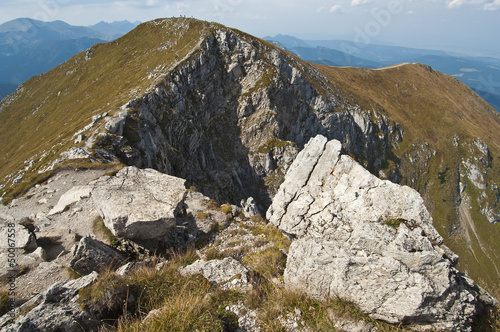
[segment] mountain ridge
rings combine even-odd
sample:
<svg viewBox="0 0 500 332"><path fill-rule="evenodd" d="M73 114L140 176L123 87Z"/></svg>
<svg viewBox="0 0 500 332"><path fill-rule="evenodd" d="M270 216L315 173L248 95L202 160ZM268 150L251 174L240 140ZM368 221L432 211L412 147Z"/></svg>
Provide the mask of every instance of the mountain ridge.
<svg viewBox="0 0 500 332"><path fill-rule="evenodd" d="M130 33L113 42L96 45L46 74L27 80L16 93L0 103L0 139L4 164L0 170L5 202L23 192L23 187L34 184L41 171L65 165L61 159L114 162L156 169L185 179L205 194L222 201L254 196L261 207L266 207L282 181L287 168L305 143L316 134L323 134L329 139L339 139L344 150L379 177L412 186L421 193L445 242L464 258L463 267L491 292L500 277L497 264L500 247L491 239L500 233L497 226L488 222L486 213L499 213L495 196L498 181L499 131L499 115L472 91L454 78L435 72L428 66L411 64L380 70L352 68L335 68L311 64L266 42L239 31L217 24L182 18L152 21L142 24ZM467 247L461 248L458 244L463 237L468 238ZM470 211L475 218L466 218L458 211Z"/></svg>
<svg viewBox="0 0 500 332"><path fill-rule="evenodd" d="M454 76L474 90L500 112L499 96L497 82L500 78L500 72L497 67L499 58L475 57L451 53L443 51L374 44L357 43L345 40L309 40L305 41L292 36L278 35L274 37L265 36L266 40L279 42L290 51L298 55L305 60L321 64L355 67L372 68L383 67L405 62L414 63L424 63L444 73Z"/></svg>

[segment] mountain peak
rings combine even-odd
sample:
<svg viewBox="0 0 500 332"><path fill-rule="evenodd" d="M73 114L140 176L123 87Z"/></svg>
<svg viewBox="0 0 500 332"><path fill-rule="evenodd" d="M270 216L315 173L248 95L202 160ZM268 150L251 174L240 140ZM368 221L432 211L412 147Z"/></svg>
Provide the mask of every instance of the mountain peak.
<svg viewBox="0 0 500 332"><path fill-rule="evenodd" d="M306 42L300 39L293 36L279 34L273 37L264 37L265 40L274 41L276 41L288 48L301 47L310 47L310 45Z"/></svg>

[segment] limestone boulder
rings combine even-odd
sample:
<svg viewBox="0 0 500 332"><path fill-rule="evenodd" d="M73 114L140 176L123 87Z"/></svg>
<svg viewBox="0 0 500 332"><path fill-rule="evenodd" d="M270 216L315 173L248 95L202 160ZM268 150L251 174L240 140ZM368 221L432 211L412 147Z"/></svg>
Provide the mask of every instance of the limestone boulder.
<svg viewBox="0 0 500 332"><path fill-rule="evenodd" d="M248 218L252 218L254 216L261 216L261 214L259 210L253 197L249 197L246 201L244 200L241 201L241 206L243 209L244 216Z"/></svg>
<svg viewBox="0 0 500 332"><path fill-rule="evenodd" d="M61 196L57 204L49 211L48 215L50 216L65 211L68 207L77 202L83 199L90 197L91 193L91 188L88 186L76 186L67 191L66 193Z"/></svg>
<svg viewBox="0 0 500 332"><path fill-rule="evenodd" d="M282 231L295 239L290 247L284 278L286 286L290 289L301 291L318 300L339 297L353 302L371 317L393 323L403 323L417 330L470 330L473 319L482 305L491 305L496 301L488 296L481 296L484 292L455 268L456 256L444 245L441 237L432 225L432 219L420 195L414 189L378 179L347 155L342 155L340 141L327 141L323 136L317 136L306 145L290 168L267 214L267 218Z"/></svg>
<svg viewBox="0 0 500 332"><path fill-rule="evenodd" d="M186 190L184 185L185 180L158 172L152 169L139 169L132 166L121 169L115 176L104 176L90 183L92 199L106 226L117 236L134 240L141 240L162 239L176 223L176 218L182 208Z"/></svg>
<svg viewBox="0 0 500 332"><path fill-rule="evenodd" d="M180 274L184 276L200 274L212 284L214 285L218 285L223 289L230 289L242 292L248 292L250 286L249 279L249 273L248 269L232 257L228 257L221 260L213 260L207 261L199 260L188 266L180 269Z"/></svg>
<svg viewBox="0 0 500 332"><path fill-rule="evenodd" d="M82 275L86 275L94 271L101 272L111 267L119 267L125 260L125 256L113 248L100 241L92 239L91 237L83 237L80 241L75 249L74 256L69 265L77 272Z"/></svg>
<svg viewBox="0 0 500 332"><path fill-rule="evenodd" d="M23 249L26 251L31 251L36 249L37 247L36 237L34 233L11 216L4 214L0 214L0 238L3 239L0 243L0 252L6 252L10 248L19 249Z"/></svg>

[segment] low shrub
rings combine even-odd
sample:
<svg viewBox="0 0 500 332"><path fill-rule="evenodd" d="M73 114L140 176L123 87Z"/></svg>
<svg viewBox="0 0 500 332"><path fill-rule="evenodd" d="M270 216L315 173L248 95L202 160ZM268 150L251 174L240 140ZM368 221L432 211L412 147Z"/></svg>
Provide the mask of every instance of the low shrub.
<svg viewBox="0 0 500 332"><path fill-rule="evenodd" d="M203 220L208 218L208 214L203 212L199 212L197 215L198 220L199 219L203 219Z"/></svg>

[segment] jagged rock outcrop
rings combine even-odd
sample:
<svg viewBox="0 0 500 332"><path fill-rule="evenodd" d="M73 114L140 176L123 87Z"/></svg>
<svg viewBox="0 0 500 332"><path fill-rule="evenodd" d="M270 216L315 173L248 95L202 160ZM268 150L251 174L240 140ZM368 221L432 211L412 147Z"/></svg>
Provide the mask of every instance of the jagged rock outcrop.
<svg viewBox="0 0 500 332"><path fill-rule="evenodd" d="M341 143L317 136L309 142L299 154L287 173L286 178L267 213L268 219L281 230L295 239L290 247L285 274L285 283L288 288L306 292L310 296L319 300L338 297L352 301L372 317L390 322L407 324L418 330L440 329L469 331L473 320L482 305L490 305L496 302L454 268L457 258L443 243L442 238L432 226L432 219L424 205L423 199L413 189L376 178L350 157L341 153ZM489 298L486 304L482 301Z"/></svg>
<svg viewBox="0 0 500 332"><path fill-rule="evenodd" d="M162 239L176 223L176 218L181 209L186 191L184 184L185 180L160 173L151 169L139 169L135 167L125 167L114 176L104 176L90 183L92 199L106 226L117 236L129 239L142 240Z"/></svg>
<svg viewBox="0 0 500 332"><path fill-rule="evenodd" d="M111 247L99 241L95 240L90 237L83 237L80 241L75 249L74 256L70 264L71 268L82 275L86 275L94 271L102 272L111 267L117 267L127 259L120 253Z"/></svg>
<svg viewBox="0 0 500 332"><path fill-rule="evenodd" d="M36 296L21 306L20 310L25 312L16 319L14 323L9 323L9 318L7 314L0 319L1 332L17 331L22 332L51 331L65 331L69 332L92 331L96 331L103 323L99 320L94 318L81 308L77 300L79 291L95 282L98 276L96 271L86 276L75 280L57 282L44 292Z"/></svg>
<svg viewBox="0 0 500 332"><path fill-rule="evenodd" d="M241 206L243 209L243 213L245 217L250 218L254 216L261 216L260 212L257 206L253 197L249 197L246 201L244 200L241 201Z"/></svg>
<svg viewBox="0 0 500 332"><path fill-rule="evenodd" d="M459 195L460 203L465 207L471 209L473 204L477 203L481 213L485 216L490 223L500 223L500 210L499 206L500 200L500 189L499 184L494 182L496 179L492 178L492 170L493 158L487 145L480 138L474 138L471 143L462 143L462 148L468 150L468 158L464 158L459 166ZM468 188L469 185L474 188Z"/></svg>

